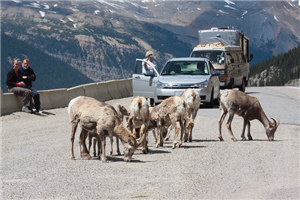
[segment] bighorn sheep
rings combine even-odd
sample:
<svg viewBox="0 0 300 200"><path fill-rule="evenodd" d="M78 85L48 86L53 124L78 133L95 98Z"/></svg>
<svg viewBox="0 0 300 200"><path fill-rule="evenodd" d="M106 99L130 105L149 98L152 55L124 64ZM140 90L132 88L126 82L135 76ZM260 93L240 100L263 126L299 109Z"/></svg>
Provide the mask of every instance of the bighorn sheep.
<svg viewBox="0 0 300 200"><path fill-rule="evenodd" d="M95 133L90 132L88 134L89 147L88 149L90 153L90 148L91 148L93 137L94 139L93 146L94 152L94 156L96 156L95 148L97 141L97 134ZM129 115L127 110L124 106L120 105L118 105L116 110L119 117L122 123L123 121L124 116L128 116ZM110 155L114 154L113 153L113 139L114 138L110 137L110 142L111 146L110 151ZM121 155L119 147L119 142L118 138L116 138L117 154L120 155ZM100 153L98 150L98 155L99 157ZM98 143L98 149L100 148Z"/></svg>
<svg viewBox="0 0 300 200"><path fill-rule="evenodd" d="M131 158L135 151L144 139L140 137L140 141L137 141L127 128L122 124L120 119L114 107L105 103L97 101L96 99L89 97L80 96L75 98L70 101L68 107L68 111L71 122L72 127L71 136L71 158L75 159L74 152L74 139L76 130L79 122L82 128L80 136L80 143L83 147L83 152L89 160L90 156L86 146L85 141L88 132L92 132L97 134L101 142L101 153L100 157L102 161L106 161L107 159L105 155L105 144L106 146L105 135L110 137L115 136L120 139L123 145L124 151L124 160L128 162Z"/></svg>
<svg viewBox="0 0 300 200"><path fill-rule="evenodd" d="M188 123L186 128L187 128L184 140L186 142L188 139L190 143L191 141L192 143L192 133L194 125L194 121L197 115L198 109L199 111L201 101L199 93L193 89L189 88L188 88L180 95L181 99L182 97L186 103L187 107L187 111L189 120L189 125Z"/></svg>
<svg viewBox="0 0 300 200"><path fill-rule="evenodd" d="M148 152L147 139L147 129L150 121L150 117L149 108L148 102L145 97L137 96L133 97L128 108L129 116L127 120L128 124L127 126L131 131L136 138L139 138L145 135L145 138L142 144L142 150L143 154Z"/></svg>
<svg viewBox="0 0 300 200"><path fill-rule="evenodd" d="M272 117L272 122L268 120L268 119L261 106L257 98L248 95L243 92L236 90L229 90L222 93L219 98L221 114L220 118L218 122L219 126L219 137L220 141L224 141L221 133L221 129L223 121L227 113L229 112L229 116L226 125L229 132L233 141L237 141L236 140L231 129L231 124L235 113L236 114L244 118L244 122L241 136L242 140L246 140L244 135L246 126L248 126L248 132L247 136L249 140L252 140L252 137L250 133L250 120L257 119L264 125L268 139L268 140L273 141L274 139L274 134L276 130L280 123L280 119L277 123Z"/></svg>
<svg viewBox="0 0 300 200"><path fill-rule="evenodd" d="M182 140L183 134L185 131L185 127L183 122L184 120L184 116L186 112L186 104L184 100L180 97L178 96L173 96L168 98L163 101L158 105L154 107L153 108L150 114L151 115L149 128L148 130L152 129L153 127L157 127L158 133L157 141L156 143L156 147L161 146L163 146L163 129L164 127L168 127L171 125L176 128L175 129L175 134L172 148L174 149L176 147L178 135L179 133L179 128L177 124L177 122L179 122L181 130L181 134L180 139L178 143L179 148L182 144Z"/></svg>

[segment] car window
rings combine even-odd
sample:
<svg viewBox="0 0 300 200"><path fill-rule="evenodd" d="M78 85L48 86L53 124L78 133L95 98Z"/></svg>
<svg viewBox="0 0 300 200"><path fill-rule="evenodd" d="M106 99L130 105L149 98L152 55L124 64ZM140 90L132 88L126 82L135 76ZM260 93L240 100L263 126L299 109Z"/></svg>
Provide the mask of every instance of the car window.
<svg viewBox="0 0 300 200"><path fill-rule="evenodd" d="M166 64L161 73L161 75L185 75L189 74L194 75L209 75L209 71L207 62L205 61L171 61Z"/></svg>
<svg viewBox="0 0 300 200"><path fill-rule="evenodd" d="M215 63L221 63L222 61L223 56L224 52L222 51L196 51L192 53L191 57L197 57L206 58L210 60L210 62Z"/></svg>
<svg viewBox="0 0 300 200"><path fill-rule="evenodd" d="M239 63L239 58L238 53L227 53L227 63Z"/></svg>
<svg viewBox="0 0 300 200"><path fill-rule="evenodd" d="M238 54L239 58L239 62L241 63L245 63L246 61L245 62L245 57L243 53L240 53Z"/></svg>

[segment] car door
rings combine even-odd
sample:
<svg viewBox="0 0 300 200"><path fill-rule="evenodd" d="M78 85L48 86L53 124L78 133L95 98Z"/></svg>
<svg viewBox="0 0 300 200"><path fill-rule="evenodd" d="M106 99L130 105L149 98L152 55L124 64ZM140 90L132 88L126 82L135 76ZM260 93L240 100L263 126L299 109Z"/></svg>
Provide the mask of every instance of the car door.
<svg viewBox="0 0 300 200"><path fill-rule="evenodd" d="M133 92L133 96L143 96L147 98L154 98L155 84L157 81L159 74L157 70L153 68L153 72L151 72L149 71L144 74L142 74L142 63L145 62L149 62L142 59L136 59L135 67L134 72L132 76Z"/></svg>

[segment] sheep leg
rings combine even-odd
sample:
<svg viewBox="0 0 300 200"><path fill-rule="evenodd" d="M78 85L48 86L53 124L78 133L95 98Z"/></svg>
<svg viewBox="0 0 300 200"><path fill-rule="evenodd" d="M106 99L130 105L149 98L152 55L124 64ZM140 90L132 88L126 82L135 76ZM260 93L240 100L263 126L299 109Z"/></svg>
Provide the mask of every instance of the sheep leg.
<svg viewBox="0 0 300 200"><path fill-rule="evenodd" d="M92 145L92 140L93 142L94 156L96 156L95 153L95 141L93 141L93 138L92 133L88 133L88 141L89 147L88 145L88 150L90 153L90 149Z"/></svg>
<svg viewBox="0 0 300 200"><path fill-rule="evenodd" d="M248 133L247 134L248 140L253 140L253 139L250 133L250 125L251 127L250 122L249 120L247 123L248 128L246 129L248 129Z"/></svg>
<svg viewBox="0 0 300 200"><path fill-rule="evenodd" d="M244 116L244 120L242 132L241 137L244 142L246 139L245 134L245 130L249 120L248 119L248 118Z"/></svg>
<svg viewBox="0 0 300 200"><path fill-rule="evenodd" d="M180 139L178 145L179 148L182 144L183 135L185 134L185 126L182 121L179 121L180 125L181 132Z"/></svg>
<svg viewBox="0 0 300 200"><path fill-rule="evenodd" d="M191 122L189 117L191 116L187 113L189 112L186 112L184 116L184 125L185 129L184 142L187 142L188 141L189 133L190 129L189 131L190 127L190 122Z"/></svg>
<svg viewBox="0 0 300 200"><path fill-rule="evenodd" d="M192 134L194 126L194 121L197 115L198 109L196 111L195 109L192 115L192 120L191 120L189 125L190 127L190 131L189 138L188 138L190 143L191 141L192 143Z"/></svg>
<svg viewBox="0 0 300 200"><path fill-rule="evenodd" d="M171 128L164 128L163 132L164 131L167 129L167 134L165 138L163 139L166 141L168 141L170 137L171 133L172 129L173 131L173 126L169 127Z"/></svg>
<svg viewBox="0 0 300 200"><path fill-rule="evenodd" d="M145 137L143 142L142 145L142 151L145 155L146 154L148 153L147 138L146 139L147 135L146 135L146 137ZM139 134L141 138L144 134L146 134L146 133L147 126L145 124L141 124L143 125L141 126Z"/></svg>
<svg viewBox="0 0 300 200"><path fill-rule="evenodd" d="M95 138L93 138L93 149L94 153L93 151L94 157L96 157L96 151L97 139ZM90 153L90 148L89 151Z"/></svg>
<svg viewBox="0 0 300 200"><path fill-rule="evenodd" d="M85 140L86 140L88 131L87 131L84 129L82 129L80 136L80 141L79 141L83 148L83 151L82 156L86 156L88 160L89 159L92 157L89 155L89 152L86 145Z"/></svg>
<svg viewBox="0 0 300 200"><path fill-rule="evenodd" d="M117 155L121 155L119 145L119 140L116 136L116 140L117 150Z"/></svg>
<svg viewBox="0 0 300 200"><path fill-rule="evenodd" d="M222 128L222 124L227 114L227 110L226 112L223 108L221 111L221 115L218 121L219 131L219 137L218 137L220 141L224 141L223 137L222 136L221 130Z"/></svg>
<svg viewBox="0 0 300 200"><path fill-rule="evenodd" d="M71 159L75 159L74 150L74 141L76 130L78 125L78 121L75 122L75 120L73 121L71 121L72 130L71 131Z"/></svg>
<svg viewBox="0 0 300 200"><path fill-rule="evenodd" d="M152 131L154 139L155 139L155 142L157 142L156 132L155 131L155 127Z"/></svg>
<svg viewBox="0 0 300 200"><path fill-rule="evenodd" d="M234 141L238 141L237 140L234 136L231 128L231 124L234 116L234 113L230 112L232 113L229 113L229 116L227 121L226 124L228 130L232 140Z"/></svg>
<svg viewBox="0 0 300 200"><path fill-rule="evenodd" d="M101 143L101 152L100 157L101 161L105 162L107 161L107 157L105 156L106 154L105 150L106 144L106 139L105 135L104 130L100 129L99 134L100 139Z"/></svg>
<svg viewBox="0 0 300 200"><path fill-rule="evenodd" d="M162 133L163 129L162 131L163 128L161 119L158 120L158 124L157 131L158 129L157 135L158 133L157 137L158 137L156 145L156 147L161 146L163 146L163 138Z"/></svg>
<svg viewBox="0 0 300 200"><path fill-rule="evenodd" d="M113 153L113 136L108 137L110 138L110 145L111 143L110 150L110 155L114 154Z"/></svg>
<svg viewBox="0 0 300 200"><path fill-rule="evenodd" d="M175 134L173 142L173 144L172 148L175 149L176 147L177 140L179 132L179 128L176 122L175 121L175 125L173 122L173 126L175 127Z"/></svg>

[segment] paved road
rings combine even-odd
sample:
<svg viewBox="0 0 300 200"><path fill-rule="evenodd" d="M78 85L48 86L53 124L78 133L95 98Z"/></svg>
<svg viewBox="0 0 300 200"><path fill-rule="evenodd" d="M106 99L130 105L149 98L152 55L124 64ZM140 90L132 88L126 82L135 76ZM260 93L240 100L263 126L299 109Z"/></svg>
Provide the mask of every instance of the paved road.
<svg viewBox="0 0 300 200"><path fill-rule="evenodd" d="M299 134L300 130L299 115L299 88L279 87L263 87L259 88L247 88L246 92L259 99L268 117L280 118L281 123L278 128L273 142L268 141L262 125L256 120L251 123L253 141L241 141L239 136L242 126L242 121L241 117L235 117L232 126L235 135L239 141L232 142L224 124L223 129L224 143L217 140L218 133L217 122L220 112L217 106L212 109L201 108L196 119L193 143L184 143L181 148L172 150L172 141L166 141L163 147L155 148L152 135L149 136L150 154L143 154L140 149L135 152L132 162L128 163L123 161L123 156L112 155L108 157L109 163L103 163L95 158L91 160L86 160L78 158L79 146L75 143L76 160L70 160L70 125L68 121L67 108L47 110L44 115L35 115L19 112L1 117L2 128L1 139L1 171L2 187L0 199L164 199L299 199ZM121 104L127 106L131 98L107 101L114 106Z"/></svg>

